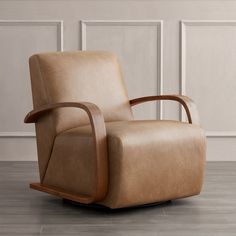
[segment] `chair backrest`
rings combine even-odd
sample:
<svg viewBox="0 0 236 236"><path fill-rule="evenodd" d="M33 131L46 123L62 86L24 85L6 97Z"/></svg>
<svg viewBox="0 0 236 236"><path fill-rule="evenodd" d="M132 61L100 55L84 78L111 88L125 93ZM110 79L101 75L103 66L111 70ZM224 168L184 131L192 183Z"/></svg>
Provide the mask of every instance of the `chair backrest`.
<svg viewBox="0 0 236 236"><path fill-rule="evenodd" d="M34 109L44 104L62 102L91 102L96 104L101 110L104 116L105 121L128 120L133 119L132 113L119 64L116 57L112 53L106 52L78 51L73 52L61 52L45 53L34 55L29 59ZM89 123L87 116L84 111L74 108L60 108L50 113L36 124L36 128L38 151L39 159L46 159L40 162L43 169L49 157L55 135L62 131Z"/></svg>
<svg viewBox="0 0 236 236"><path fill-rule="evenodd" d="M48 53L35 55L30 58L30 65L34 108L44 104L62 102L78 102L83 101L95 103L102 111L105 121L127 120L132 118L131 110L120 67L115 56L108 52L75 51L77 52L64 52ZM71 108L59 109L54 112L54 123L55 127L58 132L62 131L66 129L81 125L88 124L88 120L86 114L77 109Z"/></svg>

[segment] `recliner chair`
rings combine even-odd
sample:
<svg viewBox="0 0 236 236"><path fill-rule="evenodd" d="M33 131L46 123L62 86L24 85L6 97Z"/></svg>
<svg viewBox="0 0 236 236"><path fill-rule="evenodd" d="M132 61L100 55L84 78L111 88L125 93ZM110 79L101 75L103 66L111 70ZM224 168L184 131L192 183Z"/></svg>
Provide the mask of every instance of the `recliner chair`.
<svg viewBox="0 0 236 236"><path fill-rule="evenodd" d="M116 56L108 52L78 51L74 52L55 52L34 55L29 59L34 109L25 118L25 123L36 123L36 130L40 183L29 184L31 188L84 204L96 203L114 209L164 201L196 195L200 193L203 181L206 146L204 132L200 126L196 108L192 100L185 96L177 95L150 96L129 100L127 94L119 65ZM173 100L181 103L187 114L188 122L160 120L134 120L131 107L152 100Z"/></svg>

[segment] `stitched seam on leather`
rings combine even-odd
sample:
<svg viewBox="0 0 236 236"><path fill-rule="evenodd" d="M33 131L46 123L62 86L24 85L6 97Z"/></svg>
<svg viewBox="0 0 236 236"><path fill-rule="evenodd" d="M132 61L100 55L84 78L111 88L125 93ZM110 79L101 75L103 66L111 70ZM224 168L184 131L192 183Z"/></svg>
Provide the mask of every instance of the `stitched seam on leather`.
<svg viewBox="0 0 236 236"><path fill-rule="evenodd" d="M85 126L90 126L90 129L91 127L91 123L90 125L78 126L66 129L57 133L56 136L60 135L68 131L78 128L87 127ZM86 134L86 133L81 134L79 135L84 136L88 137L92 136L92 129L91 129L91 133Z"/></svg>
<svg viewBox="0 0 236 236"><path fill-rule="evenodd" d="M49 103L50 100L48 90L46 86L45 87L45 83L44 76L42 76L41 66L37 55L36 54L36 59L39 71L41 82L42 80L42 84L44 89L45 90L48 103ZM52 154L55 141L56 135L55 135L53 139L51 148L47 163L46 163L45 167L44 172L42 175L42 180L41 180L43 184L46 174L46 173L48 169L49 164ZM53 120L51 116L49 118L52 122L53 124Z"/></svg>
<svg viewBox="0 0 236 236"><path fill-rule="evenodd" d="M53 140L51 149L49 158L47 162L44 174L42 178L42 184L44 181L45 177L48 170L49 164L52 158L52 154L54 149L55 141L57 136L55 136Z"/></svg>

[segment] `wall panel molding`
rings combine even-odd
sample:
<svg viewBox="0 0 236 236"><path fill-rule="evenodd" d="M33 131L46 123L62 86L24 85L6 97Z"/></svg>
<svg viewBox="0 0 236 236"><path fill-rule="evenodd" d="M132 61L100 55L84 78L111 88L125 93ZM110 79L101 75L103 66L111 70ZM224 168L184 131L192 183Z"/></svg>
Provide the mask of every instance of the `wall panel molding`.
<svg viewBox="0 0 236 236"><path fill-rule="evenodd" d="M187 39L186 34L187 34L186 29L187 26L193 26L191 27L198 26L203 26L201 27L210 26L218 26L216 27L225 26L236 26L236 21L232 20L181 20L180 24L181 30L181 62L180 60L181 65L180 72L181 70L180 76L181 80L180 81L180 92L182 95L186 95L186 84L187 80L186 73L186 64L187 62L186 57L187 53L186 42ZM236 137L236 131L220 131L214 130L216 131L206 131L206 135L207 137L216 138L229 138ZM184 120L183 109L180 109L180 116L182 121Z"/></svg>
<svg viewBox="0 0 236 236"><path fill-rule="evenodd" d="M0 20L0 28L3 27L20 26L18 27L25 26L33 26L37 27L38 26L55 26L57 29L57 51L63 51L63 21L61 20ZM16 138L35 137L35 133L34 132L16 131L11 131L7 132L0 132L0 138Z"/></svg>
<svg viewBox="0 0 236 236"><path fill-rule="evenodd" d="M81 49L83 50L87 50L87 27L90 26L143 26L156 26L157 28L158 35L157 42L157 62L158 60L157 67L157 87L158 89L157 94L161 95L162 93L163 95L163 21L161 20L82 20L80 21L81 37ZM163 116L163 107L162 100L157 106L157 118L162 120Z"/></svg>
<svg viewBox="0 0 236 236"><path fill-rule="evenodd" d="M57 28L57 50L59 51L63 51L63 21L61 20L1 20L0 18L0 27L5 26L43 26L56 26Z"/></svg>

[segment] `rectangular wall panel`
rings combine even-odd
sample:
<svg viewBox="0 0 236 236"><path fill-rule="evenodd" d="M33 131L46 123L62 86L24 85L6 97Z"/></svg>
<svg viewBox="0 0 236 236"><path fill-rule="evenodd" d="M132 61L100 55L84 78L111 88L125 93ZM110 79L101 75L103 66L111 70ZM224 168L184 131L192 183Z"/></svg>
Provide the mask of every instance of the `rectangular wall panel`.
<svg viewBox="0 0 236 236"><path fill-rule="evenodd" d="M82 30L81 41L83 50L104 50L116 53L120 62L122 68L130 99L143 96L157 95L162 93L162 22L160 21L82 21L81 24ZM141 105L134 108L134 114L136 119L155 119L161 117L161 105L154 102Z"/></svg>
<svg viewBox="0 0 236 236"><path fill-rule="evenodd" d="M28 59L31 55L39 52L54 51L59 51L63 50L63 26L62 21L40 21L28 21L2 20L0 23L0 63L1 67L0 74L0 92L1 96L0 103L1 112L0 119L0 149L1 151L0 160L35 160L37 159L35 138L34 125L24 124L23 121L25 116L32 108L32 102L31 87L29 73Z"/></svg>
<svg viewBox="0 0 236 236"><path fill-rule="evenodd" d="M33 136L34 126L32 125L27 125L23 123L24 116L32 109L32 101L31 88L29 74L28 60L29 56L38 52L55 51L62 50L62 21L0 21L0 63L1 67L0 74L0 95L5 99L0 100L1 113L0 120L0 136L5 137Z"/></svg>
<svg viewBox="0 0 236 236"><path fill-rule="evenodd" d="M188 95L194 99L198 107L203 128L207 131L207 135L211 137L236 137L236 95L235 91L236 85L236 68L235 64L236 58L236 21L182 21L182 93Z"/></svg>

